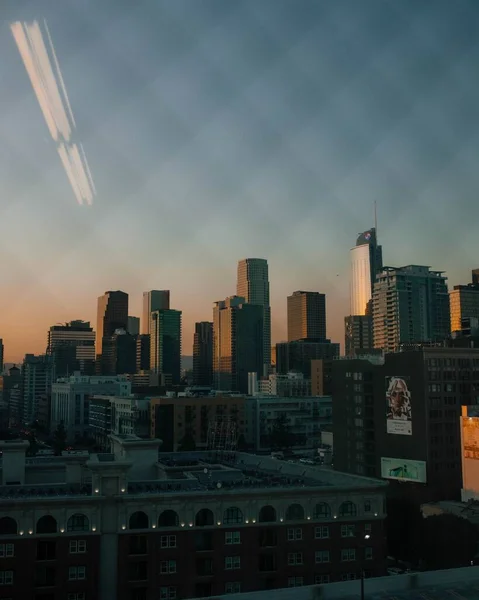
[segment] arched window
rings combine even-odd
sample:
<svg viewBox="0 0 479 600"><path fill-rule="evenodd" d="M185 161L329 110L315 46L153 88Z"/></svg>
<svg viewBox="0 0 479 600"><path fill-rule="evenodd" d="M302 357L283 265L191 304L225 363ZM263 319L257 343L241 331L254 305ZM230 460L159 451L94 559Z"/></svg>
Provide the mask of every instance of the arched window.
<svg viewBox="0 0 479 600"><path fill-rule="evenodd" d="M266 505L261 508L259 514L259 522L275 522L276 520L276 512L275 508L270 505Z"/></svg>
<svg viewBox="0 0 479 600"><path fill-rule="evenodd" d="M287 508L285 516L285 521L296 521L304 519L304 511L303 507L299 504L292 504Z"/></svg>
<svg viewBox="0 0 479 600"><path fill-rule="evenodd" d="M357 515L357 508L355 504L353 502L349 501L345 501L340 505L339 510L339 516L342 517L353 517Z"/></svg>
<svg viewBox="0 0 479 600"><path fill-rule="evenodd" d="M17 522L13 518L9 517L2 517L0 520L0 535L17 535L18 530Z"/></svg>
<svg viewBox="0 0 479 600"><path fill-rule="evenodd" d="M313 518L316 519L323 519L330 518L331 516L331 510L330 505L324 502L319 502L321 503L316 504L313 514Z"/></svg>
<svg viewBox="0 0 479 600"><path fill-rule="evenodd" d="M129 529L149 529L149 519L147 515L142 511L138 511L133 513L130 517L129 522Z"/></svg>
<svg viewBox="0 0 479 600"><path fill-rule="evenodd" d="M209 509L201 509L196 515L195 522L196 526L202 527L214 525L214 517L213 512Z"/></svg>
<svg viewBox="0 0 479 600"><path fill-rule="evenodd" d="M45 515L38 520L36 526L36 533L44 534L57 533L57 521L53 516L49 515Z"/></svg>
<svg viewBox="0 0 479 600"><path fill-rule="evenodd" d="M235 507L229 507L224 511L223 520L223 524L236 524L243 523L243 513L239 508Z"/></svg>
<svg viewBox="0 0 479 600"><path fill-rule="evenodd" d="M69 518L67 524L67 532L82 532L89 531L89 519L84 514L76 513Z"/></svg>
<svg viewBox="0 0 479 600"><path fill-rule="evenodd" d="M158 521L158 527L177 527L179 524L179 519L178 515L175 511L171 510L164 510L160 515Z"/></svg>

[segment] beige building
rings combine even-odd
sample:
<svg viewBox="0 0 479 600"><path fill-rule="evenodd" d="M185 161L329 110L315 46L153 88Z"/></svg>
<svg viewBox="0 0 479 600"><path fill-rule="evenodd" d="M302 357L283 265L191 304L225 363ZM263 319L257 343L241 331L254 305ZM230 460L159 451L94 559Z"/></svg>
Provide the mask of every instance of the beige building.
<svg viewBox="0 0 479 600"><path fill-rule="evenodd" d="M451 319L451 332L460 331L462 328L462 319L469 317L479 318L479 286L476 286L472 285L462 285L454 286L454 289L449 292Z"/></svg>

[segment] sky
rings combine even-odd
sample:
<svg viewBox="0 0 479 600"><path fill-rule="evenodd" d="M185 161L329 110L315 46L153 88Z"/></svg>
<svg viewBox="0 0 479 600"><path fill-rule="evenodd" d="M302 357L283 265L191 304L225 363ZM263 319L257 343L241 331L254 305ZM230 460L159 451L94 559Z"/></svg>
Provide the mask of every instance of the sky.
<svg viewBox="0 0 479 600"><path fill-rule="evenodd" d="M447 272L450 286L470 281L470 269L478 267L479 101L479 2L473 0L104 0L3 0L0 9L0 338L4 339L6 361L20 361L26 352L43 353L50 325L75 319L96 320L96 298L105 291L120 289L130 293L130 314L140 316L143 290L171 289L171 307L183 310L183 353L190 354L195 320L212 320L212 303L236 292L236 262L243 257L267 257L270 269L273 343L286 338L286 297L299 288L327 294L328 338L344 340L343 318L349 311L349 253L358 233L373 226L373 204L377 202L379 239L386 265L424 264ZM91 206L77 204L10 29L12 22L47 20L76 123L75 135L83 144L97 192Z"/></svg>

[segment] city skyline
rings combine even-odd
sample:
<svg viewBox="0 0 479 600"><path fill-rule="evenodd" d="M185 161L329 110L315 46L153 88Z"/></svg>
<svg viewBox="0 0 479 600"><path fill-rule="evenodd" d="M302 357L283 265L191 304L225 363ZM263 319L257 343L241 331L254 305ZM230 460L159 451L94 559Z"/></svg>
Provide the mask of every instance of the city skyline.
<svg viewBox="0 0 479 600"><path fill-rule="evenodd" d="M477 177L474 165L479 147L475 33L479 12L474 2L463 2L461 12L442 0L430 6L406 0L400 4L364 2L304 3L301 10L281 0L224 4L205 1L200 9L181 0L124 8L113 1L64 3L60 12L41 1L3 3L0 41L3 112L0 116L2 203L0 242L3 257L0 333L4 340L6 362L18 362L26 352L44 353L49 326L79 318L95 323L95 298L108 289L122 289L131 295L130 315L141 317L141 293L149 289L171 289L174 307L183 312L185 353L190 355L195 321L211 320L213 301L236 293L235 264L240 256L264 256L269 261L273 343L286 339L286 298L295 290L305 289L327 294L329 338L343 342L345 317L349 312L348 252L357 233L373 225L373 205L376 201L385 264L420 264L447 271L449 287L467 282L476 263ZM47 19L81 140L94 176L97 193L93 206L77 206L10 30L12 22ZM462 235L451 244L451 229L460 222Z"/></svg>

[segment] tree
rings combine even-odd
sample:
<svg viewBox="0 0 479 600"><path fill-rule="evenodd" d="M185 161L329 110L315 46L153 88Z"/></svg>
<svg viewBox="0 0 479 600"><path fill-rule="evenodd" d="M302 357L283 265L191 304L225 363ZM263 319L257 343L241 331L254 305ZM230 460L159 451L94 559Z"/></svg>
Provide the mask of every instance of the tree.
<svg viewBox="0 0 479 600"><path fill-rule="evenodd" d="M196 443L191 430L187 430L184 436L180 442L178 447L178 451L183 452L192 451L196 451Z"/></svg>
<svg viewBox="0 0 479 600"><path fill-rule="evenodd" d="M60 423L55 431L54 430L52 444L55 455L61 455L62 451L65 450L66 446L67 436L65 428L63 424L64 423Z"/></svg>
<svg viewBox="0 0 479 600"><path fill-rule="evenodd" d="M419 559L419 543L424 519L419 504L409 499L403 498L387 498L387 516L385 524L388 550L388 554L396 559L416 563Z"/></svg>
<svg viewBox="0 0 479 600"><path fill-rule="evenodd" d="M275 420L271 428L269 438L271 449L276 450L285 450L290 449L295 443L295 436L292 432L288 417L285 413L281 413Z"/></svg>
<svg viewBox="0 0 479 600"><path fill-rule="evenodd" d="M427 569L443 569L460 567L469 565L476 555L479 541L479 533L476 525L464 518L451 514L441 514L424 519L420 545L421 557Z"/></svg>

